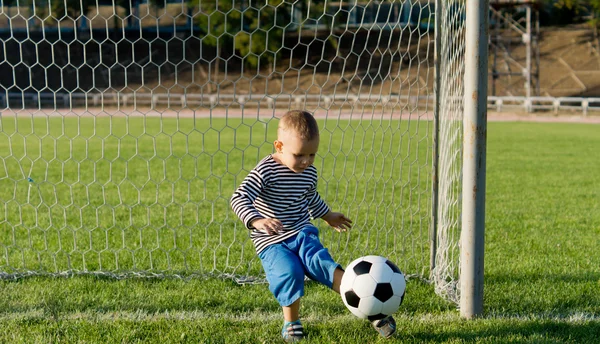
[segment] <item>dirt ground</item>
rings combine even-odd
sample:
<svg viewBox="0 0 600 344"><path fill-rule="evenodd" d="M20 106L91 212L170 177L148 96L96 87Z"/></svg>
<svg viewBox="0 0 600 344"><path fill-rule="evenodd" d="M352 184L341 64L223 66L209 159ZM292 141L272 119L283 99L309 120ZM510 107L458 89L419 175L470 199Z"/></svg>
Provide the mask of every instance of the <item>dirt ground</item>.
<svg viewBox="0 0 600 344"><path fill-rule="evenodd" d="M598 42L594 40L591 29L586 23L564 27L546 27L541 29L539 40L539 51L540 59L539 72L540 96L563 97L600 97L600 54ZM505 58L503 50L497 50L497 70L501 72L512 71L518 71L526 63L526 48L524 44L519 43L511 45L510 54L511 58ZM497 82L497 95L502 96L507 95L520 96L525 94L524 82L526 78L519 77L502 77ZM490 48L489 69L493 68L494 60L494 49ZM491 81L489 85L490 94L492 89Z"/></svg>

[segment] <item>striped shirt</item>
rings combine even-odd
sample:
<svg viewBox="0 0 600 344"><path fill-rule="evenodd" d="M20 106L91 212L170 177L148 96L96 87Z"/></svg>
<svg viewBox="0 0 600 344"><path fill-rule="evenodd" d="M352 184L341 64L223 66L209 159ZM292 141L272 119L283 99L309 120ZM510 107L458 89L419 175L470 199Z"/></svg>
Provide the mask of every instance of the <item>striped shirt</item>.
<svg viewBox="0 0 600 344"><path fill-rule="evenodd" d="M277 162L269 155L262 160L247 176L232 196L231 201L232 209L250 231L250 237L253 242L258 254L270 245L281 242L297 234L312 219L320 218L329 212L329 208L316 191L317 185L317 169L312 165L301 173L295 173L287 167ZM273 218L279 220L283 225L283 230L276 234L270 235L251 226L251 222L263 218Z"/></svg>

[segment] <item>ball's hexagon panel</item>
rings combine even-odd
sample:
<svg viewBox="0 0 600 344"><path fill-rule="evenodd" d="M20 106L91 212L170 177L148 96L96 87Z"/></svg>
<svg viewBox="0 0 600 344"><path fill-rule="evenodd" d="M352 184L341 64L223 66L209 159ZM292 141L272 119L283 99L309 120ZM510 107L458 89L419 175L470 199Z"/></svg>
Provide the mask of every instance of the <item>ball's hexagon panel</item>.
<svg viewBox="0 0 600 344"><path fill-rule="evenodd" d="M358 309L359 309L361 313L365 314L367 316L371 316L376 315L382 313L383 305L383 303L373 296L368 296L370 297L365 297L361 298Z"/></svg>
<svg viewBox="0 0 600 344"><path fill-rule="evenodd" d="M358 296L362 298L365 297L372 296L375 290L377 284L369 274L364 274L356 277L353 284L352 283L352 288Z"/></svg>

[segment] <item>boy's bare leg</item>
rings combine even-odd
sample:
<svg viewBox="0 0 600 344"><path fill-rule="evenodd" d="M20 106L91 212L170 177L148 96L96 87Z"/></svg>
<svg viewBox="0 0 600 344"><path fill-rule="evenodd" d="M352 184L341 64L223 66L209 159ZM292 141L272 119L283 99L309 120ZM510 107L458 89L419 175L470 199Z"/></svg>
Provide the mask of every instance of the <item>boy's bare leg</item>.
<svg viewBox="0 0 600 344"><path fill-rule="evenodd" d="M341 282L344 272L345 271L338 267L334 272L333 282L332 289L339 294L340 292L340 288Z"/></svg>
<svg viewBox="0 0 600 344"><path fill-rule="evenodd" d="M292 322L298 320L299 320L300 299L299 299L295 301L295 302L288 306L282 306L283 310L284 320L287 322Z"/></svg>
<svg viewBox="0 0 600 344"><path fill-rule="evenodd" d="M285 321L290 322L298 320L299 318L300 298L290 305L282 307ZM345 271L338 267L334 272L334 276L333 281L332 288L335 292L339 293L341 281L342 277Z"/></svg>

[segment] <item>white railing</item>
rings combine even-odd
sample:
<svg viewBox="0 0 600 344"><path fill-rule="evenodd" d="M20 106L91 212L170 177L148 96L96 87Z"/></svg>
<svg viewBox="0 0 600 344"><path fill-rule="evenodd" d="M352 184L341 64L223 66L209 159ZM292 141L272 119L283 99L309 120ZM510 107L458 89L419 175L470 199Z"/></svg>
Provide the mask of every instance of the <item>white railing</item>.
<svg viewBox="0 0 600 344"><path fill-rule="evenodd" d="M527 112L533 112L537 110L550 111L557 113L564 111L573 111L580 112L586 117L590 111L600 111L600 97L512 97L506 96L504 97L488 96L488 108L500 112L519 110Z"/></svg>
<svg viewBox="0 0 600 344"><path fill-rule="evenodd" d="M16 93L0 94L0 108L42 108L55 107L59 108L96 107L166 107L173 108L196 107L201 106L211 108L227 106L265 106L270 108L293 105L298 108L306 105L319 106L326 109L333 105L362 104L385 106L407 106L411 108L426 108L427 104L431 107L433 97L426 96L417 96L395 95L384 96L377 94L343 95L330 95L306 94L296 95L282 94L276 95L254 94L215 94L131 93L105 92L103 93L66 93L62 94L48 93Z"/></svg>
<svg viewBox="0 0 600 344"><path fill-rule="evenodd" d="M8 108L55 108L101 107L164 107L175 108L196 107L200 106L210 108L229 106L243 106L247 107L258 106L264 106L271 108L292 106L298 108L305 106L318 107L325 109L335 106L353 105L396 106L425 110L432 108L433 96L390 95L385 97L378 94L340 95L318 95L314 94L298 95L281 94L277 95L253 94L162 94L105 92L103 93L72 93L68 94L48 93L9 93L0 94L0 110ZM543 111L558 113L567 111L582 113L585 117L591 112L600 112L600 97L540 97L488 96L488 109L499 112L516 111L530 112Z"/></svg>

